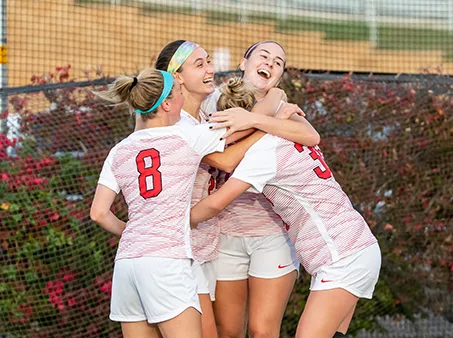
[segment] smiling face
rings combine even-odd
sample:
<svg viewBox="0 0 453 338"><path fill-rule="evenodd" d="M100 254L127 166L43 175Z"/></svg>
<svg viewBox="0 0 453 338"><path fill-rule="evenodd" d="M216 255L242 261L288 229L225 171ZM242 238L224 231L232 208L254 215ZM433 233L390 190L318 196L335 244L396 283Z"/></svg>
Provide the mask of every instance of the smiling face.
<svg viewBox="0 0 453 338"><path fill-rule="evenodd" d="M258 92L257 98L259 99L259 96L263 96L272 88L278 85L283 74L286 61L286 56L284 50L277 43L269 42L265 42L257 45L249 55L241 61L240 68L244 73L243 79L255 86Z"/></svg>
<svg viewBox="0 0 453 338"><path fill-rule="evenodd" d="M175 73L177 78L184 89L186 91L191 94L197 94L201 96L206 97L214 91L214 71L208 54L203 48L199 47L194 51L192 53L186 60L179 71Z"/></svg>

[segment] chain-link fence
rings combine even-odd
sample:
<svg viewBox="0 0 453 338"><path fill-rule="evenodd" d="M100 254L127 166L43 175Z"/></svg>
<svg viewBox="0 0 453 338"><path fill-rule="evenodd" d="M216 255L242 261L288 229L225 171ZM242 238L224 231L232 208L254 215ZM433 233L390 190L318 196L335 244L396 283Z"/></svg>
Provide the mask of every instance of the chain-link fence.
<svg viewBox="0 0 453 338"><path fill-rule="evenodd" d="M451 1L290 1L118 1L5 1L6 42L2 51L3 103L8 102L8 111L1 114L0 161L0 337L121 337L119 326L108 319L112 268L117 239L103 231L89 219L89 210L100 168L109 149L133 130L133 121L125 110L105 106L94 98L90 90L99 89L119 74L132 73L153 63L156 55L170 40L186 39L198 42L210 53L217 71L217 82L223 81L237 65L248 45L263 39L275 39L286 48L289 68L282 83L290 101L299 104L322 136L321 147L336 178L379 238L383 255L383 269L374 300L360 302L349 331L363 337L452 337L453 305L450 292L453 287L453 193L452 160L453 156L452 81L448 75L451 67ZM308 291L308 277L303 274L295 287L283 321L281 337L292 337ZM120 198L112 210L121 217L128 216Z"/></svg>

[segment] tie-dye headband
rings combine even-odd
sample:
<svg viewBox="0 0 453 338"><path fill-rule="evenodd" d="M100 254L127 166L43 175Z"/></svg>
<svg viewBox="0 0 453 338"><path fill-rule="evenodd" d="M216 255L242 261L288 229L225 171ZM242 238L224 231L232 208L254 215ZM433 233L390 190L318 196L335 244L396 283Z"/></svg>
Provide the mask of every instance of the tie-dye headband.
<svg viewBox="0 0 453 338"><path fill-rule="evenodd" d="M192 52L200 46L197 44L189 41L185 41L185 42L181 44L172 57L167 68L167 71L171 73L176 72L186 60L192 53Z"/></svg>

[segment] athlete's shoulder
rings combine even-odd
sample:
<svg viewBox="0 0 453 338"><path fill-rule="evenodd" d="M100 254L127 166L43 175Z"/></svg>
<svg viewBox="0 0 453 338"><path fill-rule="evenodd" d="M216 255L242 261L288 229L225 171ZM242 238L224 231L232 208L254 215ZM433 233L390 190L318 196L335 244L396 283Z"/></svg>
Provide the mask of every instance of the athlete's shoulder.
<svg viewBox="0 0 453 338"><path fill-rule="evenodd" d="M200 121L199 121L187 112L183 110L181 110L180 116L180 120L174 125L178 126L185 125L194 126L200 124Z"/></svg>

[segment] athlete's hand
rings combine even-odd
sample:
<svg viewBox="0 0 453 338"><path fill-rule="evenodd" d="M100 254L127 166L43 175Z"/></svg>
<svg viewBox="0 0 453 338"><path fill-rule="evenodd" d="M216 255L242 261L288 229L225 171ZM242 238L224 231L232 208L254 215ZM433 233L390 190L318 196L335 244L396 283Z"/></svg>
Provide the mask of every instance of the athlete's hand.
<svg viewBox="0 0 453 338"><path fill-rule="evenodd" d="M217 124L213 125L211 129L217 129L225 127L229 130L221 137L225 139L229 136L238 131L249 129L254 127L255 121L256 113L252 113L242 108L231 108L226 110L217 112L211 114L209 118L209 122L217 122Z"/></svg>
<svg viewBox="0 0 453 338"><path fill-rule="evenodd" d="M274 93L276 93L277 96L279 96L281 101L287 102L288 100L287 96L284 90L280 89L281 88L274 87L269 90L267 95L266 96L270 94L271 96Z"/></svg>
<svg viewBox="0 0 453 338"><path fill-rule="evenodd" d="M294 114L305 117L305 114L301 108L295 104L293 104L285 102L286 103L282 103L279 109L275 115L276 118L284 119L288 119Z"/></svg>

